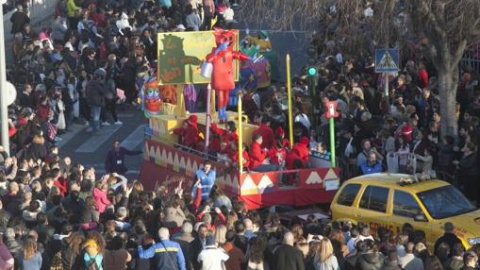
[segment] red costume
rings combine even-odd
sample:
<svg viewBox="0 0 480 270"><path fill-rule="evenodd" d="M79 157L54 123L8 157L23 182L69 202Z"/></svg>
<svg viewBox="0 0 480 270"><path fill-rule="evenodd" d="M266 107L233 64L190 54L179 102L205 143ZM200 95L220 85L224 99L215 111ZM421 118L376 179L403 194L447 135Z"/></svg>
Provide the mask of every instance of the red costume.
<svg viewBox="0 0 480 270"><path fill-rule="evenodd" d="M255 169L255 168L263 163L265 159L267 154L266 151L264 151L259 143L255 142L253 142L251 146L250 153L250 169Z"/></svg>
<svg viewBox="0 0 480 270"><path fill-rule="evenodd" d="M299 159L302 163L302 167L306 167L309 157L309 152L308 147L309 139L305 137L303 137L301 141L301 142L295 144L290 152L287 156L287 162L286 160L287 168L290 169L295 169L294 165L294 161Z"/></svg>
<svg viewBox="0 0 480 270"><path fill-rule="evenodd" d="M212 49L212 52L206 56L206 61L213 66L211 79L212 83L212 89L216 90L218 94L218 98L219 118L222 122L227 120L226 107L228 105L229 91L235 89L234 67L233 60L237 59L241 61L245 61L249 59L247 55L238 51L232 51L235 43L235 37L237 33L235 30L216 30L214 34L217 47Z"/></svg>
<svg viewBox="0 0 480 270"><path fill-rule="evenodd" d="M273 145L274 141L274 137L273 130L266 124L261 124L259 128L258 129L254 131L252 135L258 134L262 136L263 141L262 145L262 148L266 148L270 149Z"/></svg>
<svg viewBox="0 0 480 270"><path fill-rule="evenodd" d="M250 158L249 153L245 150L244 149L242 154L243 158L243 168L245 169L249 169L250 167ZM238 164L238 151L234 150L233 150L229 152L229 157L233 162Z"/></svg>
<svg viewBox="0 0 480 270"><path fill-rule="evenodd" d="M282 142L281 140L282 147L286 149L290 149L290 142L289 140L285 138L285 133L284 129L280 126L276 129L275 134L282 137Z"/></svg>
<svg viewBox="0 0 480 270"><path fill-rule="evenodd" d="M191 115L186 122L187 126L185 127L174 129L174 133L180 136L181 136L180 144L187 147L195 148L198 141L197 116L193 115Z"/></svg>
<svg viewBox="0 0 480 270"><path fill-rule="evenodd" d="M287 157L287 153L286 149L282 146L277 144L278 145L275 145L269 150L268 155L271 163L273 164L280 165L284 162L285 162Z"/></svg>

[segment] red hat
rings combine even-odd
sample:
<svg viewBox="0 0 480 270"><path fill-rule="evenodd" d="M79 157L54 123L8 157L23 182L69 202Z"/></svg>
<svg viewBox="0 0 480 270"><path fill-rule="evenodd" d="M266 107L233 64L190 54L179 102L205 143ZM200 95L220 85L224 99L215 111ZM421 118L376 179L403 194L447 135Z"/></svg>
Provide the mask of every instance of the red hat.
<svg viewBox="0 0 480 270"><path fill-rule="evenodd" d="M197 123L198 117L195 115L191 115L188 117L188 121L195 124Z"/></svg>
<svg viewBox="0 0 480 270"><path fill-rule="evenodd" d="M306 136L302 137L301 142L300 140L300 144L308 145L309 144L309 140L308 137L304 137Z"/></svg>
<svg viewBox="0 0 480 270"><path fill-rule="evenodd" d="M285 133L284 129L280 126L276 129L276 133L281 136L284 136L285 134Z"/></svg>

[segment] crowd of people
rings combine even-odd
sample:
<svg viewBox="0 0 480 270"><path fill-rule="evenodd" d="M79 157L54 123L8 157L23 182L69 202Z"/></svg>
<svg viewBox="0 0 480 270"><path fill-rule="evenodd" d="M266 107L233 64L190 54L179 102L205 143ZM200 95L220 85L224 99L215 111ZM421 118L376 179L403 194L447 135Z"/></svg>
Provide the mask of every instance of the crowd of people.
<svg viewBox="0 0 480 270"><path fill-rule="evenodd" d="M125 90L125 105L136 106L139 90L156 66L156 32L211 29L211 19L217 14L217 26L231 27L234 23L234 1L192 0L129 1L113 0L60 0L51 27L36 33L29 22L28 7L23 1L16 4L11 30L14 40L11 49L13 61L7 76L19 91L17 101L9 107L10 156L0 147L0 226L2 242L0 246L0 269L257 269L288 270L307 269L476 269L480 249L477 245L467 252L455 239L452 224L445 224L446 235L431 249L424 233L405 223L400 235L380 229L374 238L366 224L325 224L311 215L304 221L297 219L282 221L278 213L246 210L245 204L227 196L215 184L215 171L208 160L197 173L197 181L192 192L178 178L179 186L173 191L161 185L150 191L144 190L141 182L128 180L122 175L127 168L117 162L126 154L139 154L116 147L107 159L109 174L99 178L93 168L86 168L67 157L62 157L56 144L60 139L57 135L68 130L73 123L90 124L88 131L95 135L101 134L101 126L123 123L117 118L118 88ZM337 101L340 117L336 120L337 152L342 169L350 176L386 171L393 159L399 172L429 174L456 171L457 183L471 201L479 201L476 179L480 178L478 164L480 108L480 96L475 71L463 68L457 96L459 137L439 136L441 116L435 73L428 61L421 59L407 60L402 71L388 79L391 87L388 98L378 86L384 78L375 75L369 59L349 59L334 46L327 46L319 63L318 100L311 100L306 75L294 79L294 145L287 138L285 87L274 86L261 92L245 92L243 111L260 127L253 132L251 145L243 145L243 166L246 170L265 171L284 169L299 169L311 166L311 156L330 161L328 129L321 104L326 100ZM224 126L211 125L210 148L217 160L233 164L238 163L238 148L235 122L229 122ZM202 149L202 139L198 135L197 118L192 114L175 133L179 135L179 144L185 147ZM320 112L313 115L309 113L316 102Z"/></svg>

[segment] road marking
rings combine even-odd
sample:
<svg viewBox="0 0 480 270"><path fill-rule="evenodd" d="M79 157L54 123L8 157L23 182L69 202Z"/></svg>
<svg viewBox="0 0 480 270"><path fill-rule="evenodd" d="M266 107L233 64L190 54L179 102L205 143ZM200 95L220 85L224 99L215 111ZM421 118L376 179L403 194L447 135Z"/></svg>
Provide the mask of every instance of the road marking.
<svg viewBox="0 0 480 270"><path fill-rule="evenodd" d="M126 138L121 142L120 146L125 148L131 150L137 147L143 140L143 138L145 127L144 125L140 125Z"/></svg>
<svg viewBox="0 0 480 270"><path fill-rule="evenodd" d="M69 131L64 134L57 136L59 137L63 140L55 144L59 147L60 150L63 146L64 146L73 138L79 133L85 129L86 127L87 126L83 125L74 124L69 126Z"/></svg>
<svg viewBox="0 0 480 270"><path fill-rule="evenodd" d="M90 138L86 141L78 148L77 148L75 152L82 153L92 153L96 152L96 150L108 140L112 137L115 132L120 129L121 125L111 125L109 126L105 126L100 129L101 134L97 135L94 135L90 134Z"/></svg>

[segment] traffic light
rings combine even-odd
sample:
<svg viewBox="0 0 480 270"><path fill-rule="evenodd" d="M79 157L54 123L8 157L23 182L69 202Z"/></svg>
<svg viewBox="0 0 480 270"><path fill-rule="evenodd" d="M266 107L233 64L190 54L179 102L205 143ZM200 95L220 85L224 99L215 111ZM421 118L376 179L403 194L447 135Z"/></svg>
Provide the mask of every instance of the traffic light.
<svg viewBox="0 0 480 270"><path fill-rule="evenodd" d="M317 53L317 48L313 46L312 46L307 49L308 59L307 73L308 85L311 90L312 90L316 87L317 83L318 72L317 69L317 60L318 62ZM312 91L312 97L314 93Z"/></svg>
<svg viewBox="0 0 480 270"><path fill-rule="evenodd" d="M313 124L316 128L316 114L318 113L317 104L317 93L318 72L318 68L317 64L318 60L317 51L317 47L313 46L310 46L307 51L308 56L307 77L308 89L309 87L312 106L313 104L311 113L313 120Z"/></svg>

